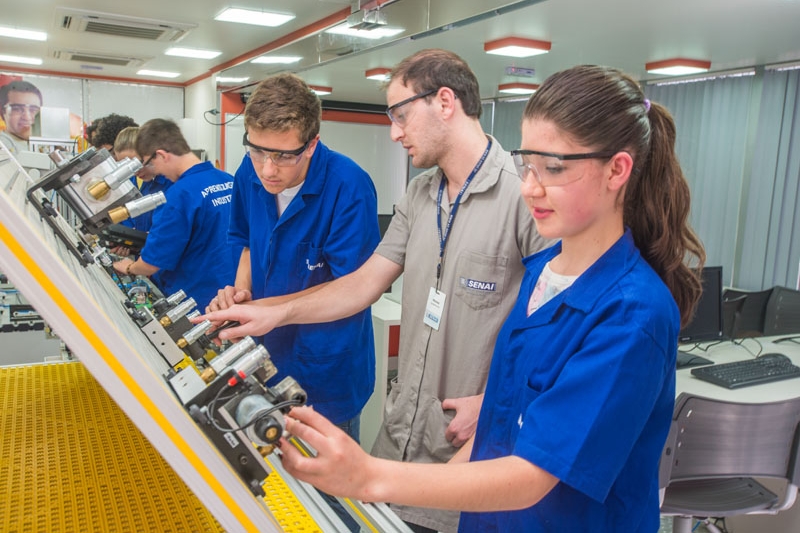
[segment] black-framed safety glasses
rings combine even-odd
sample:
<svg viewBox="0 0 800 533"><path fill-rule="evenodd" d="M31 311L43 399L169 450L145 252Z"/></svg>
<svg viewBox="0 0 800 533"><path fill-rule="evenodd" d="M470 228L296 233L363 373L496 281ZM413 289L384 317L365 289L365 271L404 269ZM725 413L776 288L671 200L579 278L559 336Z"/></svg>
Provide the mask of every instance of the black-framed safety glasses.
<svg viewBox="0 0 800 533"><path fill-rule="evenodd" d="M523 149L510 151L519 177L522 181L526 180L528 172L532 172L535 178L543 187L564 186L581 178L583 174L570 173L562 162L592 159L608 159L615 155L618 151L606 151L571 154L563 154Z"/></svg>
<svg viewBox="0 0 800 533"><path fill-rule="evenodd" d="M387 108L386 113L392 122L402 127L406 124L407 116L404 114L397 111L402 107L414 101L429 96L438 92L439 88L421 92L401 101Z"/></svg>
<svg viewBox="0 0 800 533"><path fill-rule="evenodd" d="M251 159L255 163L264 164L268 158L277 166L292 166L298 164L303 154L310 145L311 139L305 142L300 148L293 150L280 150L259 146L249 141L246 131L243 136L243 144L246 148Z"/></svg>

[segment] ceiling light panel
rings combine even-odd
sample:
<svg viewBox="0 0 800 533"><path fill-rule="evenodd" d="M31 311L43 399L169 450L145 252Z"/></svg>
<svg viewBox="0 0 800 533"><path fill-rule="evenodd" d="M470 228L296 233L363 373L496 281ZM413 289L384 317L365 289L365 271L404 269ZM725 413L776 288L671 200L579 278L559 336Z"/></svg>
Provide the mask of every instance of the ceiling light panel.
<svg viewBox="0 0 800 533"><path fill-rule="evenodd" d="M178 73L174 72L160 71L143 69L138 71L137 70L137 75L146 76L156 77L171 78L175 78L181 75Z"/></svg>
<svg viewBox="0 0 800 533"><path fill-rule="evenodd" d="M251 10L236 8L228 8L215 17L215 20L263 26L274 27L279 26L295 18L295 14L287 14L256 10Z"/></svg>
<svg viewBox="0 0 800 533"><path fill-rule="evenodd" d="M175 47L165 50L165 55L202 59L212 59L218 57L223 52L212 50L206 50L189 48Z"/></svg>
<svg viewBox="0 0 800 533"><path fill-rule="evenodd" d="M506 94L521 95L529 95L535 93L540 86L536 84L522 83L517 82L515 83L509 83L498 85L498 92Z"/></svg>
<svg viewBox="0 0 800 533"><path fill-rule="evenodd" d="M378 67L380 68L375 68L365 71L365 77L372 80L379 81L388 81L391 71L391 69L383 67Z"/></svg>
<svg viewBox="0 0 800 533"><path fill-rule="evenodd" d="M331 87L314 85L309 85L309 87L313 92L319 96L321 96L331 94L333 89Z"/></svg>
<svg viewBox="0 0 800 533"><path fill-rule="evenodd" d="M36 65L41 65L44 61L40 58L19 56L7 55L0 55L0 62L8 62L25 64Z"/></svg>
<svg viewBox="0 0 800 533"><path fill-rule="evenodd" d="M344 23L324 31L327 33L333 34L373 40L395 36L405 31L404 28L389 27L383 26L368 30L349 27Z"/></svg>
<svg viewBox="0 0 800 533"><path fill-rule="evenodd" d="M249 77L226 77L219 76L215 79L219 83L242 83L250 79Z"/></svg>
<svg viewBox="0 0 800 533"><path fill-rule="evenodd" d="M484 43L484 51L490 54L521 58L542 54L549 52L551 48L550 42L518 37L508 37Z"/></svg>
<svg viewBox="0 0 800 533"><path fill-rule="evenodd" d="M47 35L45 32L15 28L4 26L0 26L0 36L24 39L42 41L47 41Z"/></svg>
<svg viewBox="0 0 800 533"><path fill-rule="evenodd" d="M681 58L674 58L665 60L646 63L645 67L647 72L653 74L676 76L696 74L706 72L710 69L711 63L710 61Z"/></svg>
<svg viewBox="0 0 800 533"><path fill-rule="evenodd" d="M251 61L251 63L266 64L288 64L298 62L303 58L300 56L259 56Z"/></svg>

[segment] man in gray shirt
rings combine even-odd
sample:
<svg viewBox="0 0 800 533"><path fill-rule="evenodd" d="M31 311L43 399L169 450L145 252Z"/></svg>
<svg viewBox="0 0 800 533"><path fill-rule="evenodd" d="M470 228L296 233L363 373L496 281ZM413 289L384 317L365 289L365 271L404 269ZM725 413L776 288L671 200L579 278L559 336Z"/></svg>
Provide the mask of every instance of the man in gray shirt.
<svg viewBox="0 0 800 533"><path fill-rule="evenodd" d="M520 197L520 182L510 155L491 137L484 133L480 124L481 104L477 78L465 62L450 51L431 49L415 53L393 69L387 90L388 114L392 120L391 137L406 148L416 168L434 167L414 179L399 204L388 230L372 257L357 271L334 281L317 292L275 307L235 306L206 316L214 320L238 320L244 325L221 332L220 338L259 334L283 324L328 322L355 313L375 302L392 282L404 273L398 373L387 401L383 423L372 451L373 455L396 460L430 463L447 462L474 433L496 336L515 300L524 271L521 260L548 245L538 234L528 210ZM393 510L416 531L456 531L458 512L394 506Z"/></svg>

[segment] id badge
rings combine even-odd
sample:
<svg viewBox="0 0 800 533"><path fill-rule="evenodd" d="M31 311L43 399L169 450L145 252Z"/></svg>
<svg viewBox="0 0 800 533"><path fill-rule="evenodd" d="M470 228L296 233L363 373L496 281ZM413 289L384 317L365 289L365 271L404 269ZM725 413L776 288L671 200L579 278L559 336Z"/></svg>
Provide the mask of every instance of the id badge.
<svg viewBox="0 0 800 533"><path fill-rule="evenodd" d="M430 289L424 316L423 323L438 331L441 322L446 296L446 294L431 287Z"/></svg>

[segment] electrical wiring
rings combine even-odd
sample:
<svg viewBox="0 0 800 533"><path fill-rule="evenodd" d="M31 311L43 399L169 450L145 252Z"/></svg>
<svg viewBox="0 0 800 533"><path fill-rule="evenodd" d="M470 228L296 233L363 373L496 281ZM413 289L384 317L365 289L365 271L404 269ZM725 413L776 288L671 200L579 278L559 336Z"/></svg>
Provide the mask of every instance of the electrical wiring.
<svg viewBox="0 0 800 533"><path fill-rule="evenodd" d="M234 116L226 121L222 122L213 122L207 118L209 114L216 116L219 112L215 110L208 110L203 113L204 120L209 124L216 126L221 126L226 125L239 117L244 113L244 109Z"/></svg>
<svg viewBox="0 0 800 533"><path fill-rule="evenodd" d="M222 398L222 393L230 387L226 387L221 389L208 405L209 418L213 427L221 432L228 433L243 430L254 425L260 420L270 415L274 412L289 407L303 405L302 401L295 399L287 400L276 404L265 411L260 413L252 420L246 424L235 428L225 428L219 425L216 419L216 406L218 401L227 401L231 399L236 395L235 392Z"/></svg>

